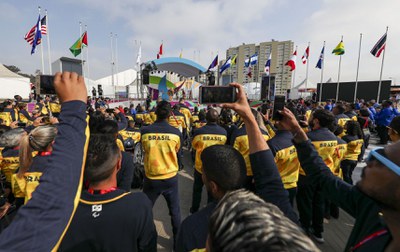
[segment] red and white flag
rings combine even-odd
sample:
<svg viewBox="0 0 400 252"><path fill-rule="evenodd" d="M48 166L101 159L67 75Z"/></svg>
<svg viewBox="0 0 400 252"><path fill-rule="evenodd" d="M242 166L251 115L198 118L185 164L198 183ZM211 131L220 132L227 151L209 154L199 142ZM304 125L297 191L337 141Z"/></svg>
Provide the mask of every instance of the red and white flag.
<svg viewBox="0 0 400 252"><path fill-rule="evenodd" d="M292 71L296 69L297 52L297 51L298 50L296 50L291 57L288 62L287 61L285 65L289 66L291 68L290 71Z"/></svg>
<svg viewBox="0 0 400 252"><path fill-rule="evenodd" d="M158 59L162 56L160 55L163 55L163 42L160 46L159 51L157 55L157 59Z"/></svg>
<svg viewBox="0 0 400 252"><path fill-rule="evenodd" d="M304 55L302 57L302 63L305 64L306 64L309 56L309 46L308 46L305 51Z"/></svg>

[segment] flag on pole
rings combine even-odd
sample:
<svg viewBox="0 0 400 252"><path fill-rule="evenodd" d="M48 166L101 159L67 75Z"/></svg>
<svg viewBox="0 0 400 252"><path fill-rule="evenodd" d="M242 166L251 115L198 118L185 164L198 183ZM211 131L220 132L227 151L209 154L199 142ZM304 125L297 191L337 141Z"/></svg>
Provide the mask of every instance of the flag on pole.
<svg viewBox="0 0 400 252"><path fill-rule="evenodd" d="M321 51L318 62L317 63L316 68L322 69L324 58L324 52L325 46L324 46Z"/></svg>
<svg viewBox="0 0 400 252"><path fill-rule="evenodd" d="M371 50L370 53L374 56L378 58L379 58L382 52L385 48L386 45L387 33L385 33L374 46Z"/></svg>
<svg viewBox="0 0 400 252"><path fill-rule="evenodd" d="M141 50L141 44L139 47L137 58L136 64L139 66L141 63L141 59L142 55Z"/></svg>
<svg viewBox="0 0 400 252"><path fill-rule="evenodd" d="M258 55L256 54L255 54L251 56L250 60L250 64L253 65L257 64L258 59Z"/></svg>
<svg viewBox="0 0 400 252"><path fill-rule="evenodd" d="M252 71L250 64L247 68L247 76L250 78L252 78L252 74L251 69Z"/></svg>
<svg viewBox="0 0 400 252"><path fill-rule="evenodd" d="M37 25L34 25L26 34L24 37L25 40L31 45L32 45L35 38L36 33ZM40 27L41 35L46 35L47 33L46 16L45 16L40 20L41 25ZM41 38L38 42L39 45L41 42Z"/></svg>
<svg viewBox="0 0 400 252"><path fill-rule="evenodd" d="M308 46L305 51L305 52L302 57L302 63L305 64L306 64L309 56L309 46Z"/></svg>
<svg viewBox="0 0 400 252"><path fill-rule="evenodd" d="M288 62L287 61L285 65L289 66L291 68L290 71L291 71L295 70L296 66L297 54L297 50L296 50L291 57Z"/></svg>
<svg viewBox="0 0 400 252"><path fill-rule="evenodd" d="M237 54L232 58L231 63L231 65L235 65L236 64Z"/></svg>
<svg viewBox="0 0 400 252"><path fill-rule="evenodd" d="M211 63L207 71L209 71L214 68L218 65L218 55L216 55L216 56L212 62Z"/></svg>
<svg viewBox="0 0 400 252"><path fill-rule="evenodd" d="M42 35L41 37L40 22L40 15L39 15L36 26L35 29L36 27L33 43L32 41L32 45L31 54L34 54L35 52L36 46L40 44L41 43L41 39Z"/></svg>
<svg viewBox="0 0 400 252"><path fill-rule="evenodd" d="M160 56L163 55L163 42L160 46L159 50L159 54Z"/></svg>
<svg viewBox="0 0 400 252"><path fill-rule="evenodd" d="M345 51L343 40L341 40L339 44L334 48L336 49L333 49L332 54L338 55L342 55L346 52Z"/></svg>
<svg viewBox="0 0 400 252"><path fill-rule="evenodd" d="M157 59L159 59L163 54L163 43L162 43L159 48L159 51L157 55Z"/></svg>
<svg viewBox="0 0 400 252"><path fill-rule="evenodd" d="M83 47L84 46L88 46L87 37L87 31L85 31L82 35L69 49L71 52L75 57L79 55L80 54Z"/></svg>
<svg viewBox="0 0 400 252"><path fill-rule="evenodd" d="M250 58L249 58L244 61L244 65L245 67L249 67L250 63Z"/></svg>
<svg viewBox="0 0 400 252"><path fill-rule="evenodd" d="M220 70L220 74L221 74L227 69L231 66L231 57L229 57L225 63L223 65Z"/></svg>
<svg viewBox="0 0 400 252"><path fill-rule="evenodd" d="M41 33L42 35L46 35L47 33L47 15L45 15L41 20Z"/></svg>
<svg viewBox="0 0 400 252"><path fill-rule="evenodd" d="M271 57L271 56L271 52L267 60L265 65L265 69L264 69L267 76L271 75L270 74Z"/></svg>

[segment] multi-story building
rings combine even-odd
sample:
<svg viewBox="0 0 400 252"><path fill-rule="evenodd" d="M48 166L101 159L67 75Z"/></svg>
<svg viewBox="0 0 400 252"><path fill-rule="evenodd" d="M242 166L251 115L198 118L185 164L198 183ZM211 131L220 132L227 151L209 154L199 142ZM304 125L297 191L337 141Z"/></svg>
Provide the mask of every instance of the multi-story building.
<svg viewBox="0 0 400 252"><path fill-rule="evenodd" d="M294 44L291 40L285 41L277 41L273 40L269 42L263 42L258 45L254 44L244 44L234 47L229 48L226 52L226 58L231 57L232 59L236 55L236 64L233 65L222 74L222 83L234 82L243 83L257 82L262 83L262 78L266 76L264 69L265 69L265 64L270 54L271 54L271 60L270 73L274 78L276 86L276 95L286 95L287 90L291 88L292 80L292 73L289 67L284 65L289 59L293 52ZM254 54L258 55L258 63L250 67L252 73L251 78L248 74L248 69L244 64L245 60L250 58Z"/></svg>

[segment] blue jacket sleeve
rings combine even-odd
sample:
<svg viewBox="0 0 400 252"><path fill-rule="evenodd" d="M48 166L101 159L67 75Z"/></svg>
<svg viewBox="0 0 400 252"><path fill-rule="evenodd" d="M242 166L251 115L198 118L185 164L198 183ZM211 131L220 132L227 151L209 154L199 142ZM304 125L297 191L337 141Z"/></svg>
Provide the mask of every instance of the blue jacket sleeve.
<svg viewBox="0 0 400 252"><path fill-rule="evenodd" d="M290 205L288 193L284 188L280 175L275 163L274 158L270 150L263 151L257 152L249 155L255 183L256 191L257 195L264 200L277 206L285 215L287 217L294 222L298 224L298 218L291 205Z"/></svg>
<svg viewBox="0 0 400 252"><path fill-rule="evenodd" d="M13 222L0 236L0 251L51 251L57 249L72 219L79 201L81 191L85 158L89 135L86 118L86 104L79 101L71 101L63 104L58 127L58 132L54 142L52 155L49 160L49 166L41 178L40 184L32 195L32 199L24 206L20 208Z"/></svg>
<svg viewBox="0 0 400 252"><path fill-rule="evenodd" d="M351 216L356 217L357 213L357 205L363 206L360 203L360 199L365 199L360 191L356 187L349 184L340 179L333 174L320 157L313 144L309 140L295 145L301 166L305 172L308 180L309 179L313 185L320 185L323 195L351 215Z"/></svg>

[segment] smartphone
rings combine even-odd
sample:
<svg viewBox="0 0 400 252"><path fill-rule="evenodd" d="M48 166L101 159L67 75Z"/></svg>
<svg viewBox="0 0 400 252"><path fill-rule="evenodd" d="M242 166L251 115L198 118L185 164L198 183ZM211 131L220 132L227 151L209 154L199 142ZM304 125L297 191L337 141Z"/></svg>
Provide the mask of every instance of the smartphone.
<svg viewBox="0 0 400 252"><path fill-rule="evenodd" d="M114 109L106 109L106 112L112 114L110 113L114 113Z"/></svg>
<svg viewBox="0 0 400 252"><path fill-rule="evenodd" d="M22 127L22 128L26 127L26 123L18 122L17 125L18 127Z"/></svg>
<svg viewBox="0 0 400 252"><path fill-rule="evenodd" d="M52 95L56 94L54 86L54 75L40 75L40 94Z"/></svg>
<svg viewBox="0 0 400 252"><path fill-rule="evenodd" d="M236 88L231 86L200 86L199 91L199 98L200 104L211 104L230 103L234 103L236 100Z"/></svg>
<svg viewBox="0 0 400 252"><path fill-rule="evenodd" d="M278 121L282 119L282 115L277 111L279 111L283 110L285 105L285 99L286 97L282 95L276 95L275 97L273 109L273 115L272 119L276 121Z"/></svg>

